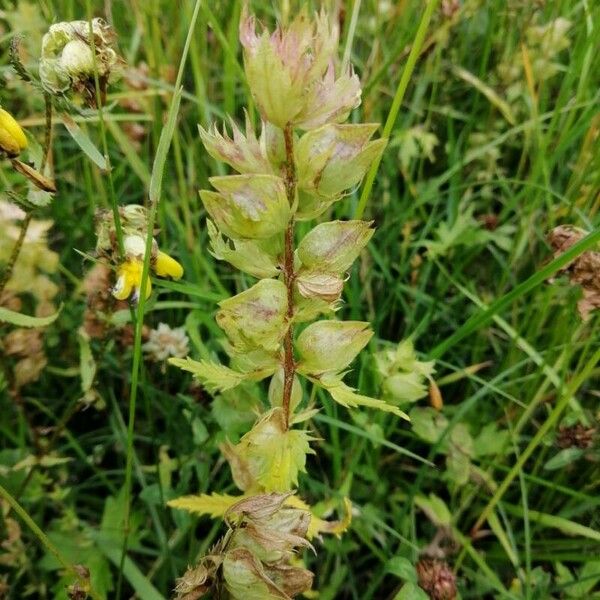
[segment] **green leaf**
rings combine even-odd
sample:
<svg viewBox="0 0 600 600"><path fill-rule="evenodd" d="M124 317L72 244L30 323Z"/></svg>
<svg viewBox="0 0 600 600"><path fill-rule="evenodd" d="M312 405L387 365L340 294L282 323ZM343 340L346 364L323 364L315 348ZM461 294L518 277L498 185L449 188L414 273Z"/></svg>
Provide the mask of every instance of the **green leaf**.
<svg viewBox="0 0 600 600"><path fill-rule="evenodd" d="M446 477L457 485L462 486L468 482L470 474L471 462L469 456L457 449L453 445L449 448L446 460Z"/></svg>
<svg viewBox="0 0 600 600"><path fill-rule="evenodd" d="M182 95L183 89L180 85L174 92L172 97L166 122L162 129L152 168L149 186L149 197L151 204L158 204L161 198L162 184L166 162L170 146L174 133ZM180 74L177 81L180 81Z"/></svg>
<svg viewBox="0 0 600 600"><path fill-rule="evenodd" d="M563 468L582 457L585 452L582 448L572 447L563 449L556 454L545 463L544 469L552 471Z"/></svg>
<svg viewBox="0 0 600 600"><path fill-rule="evenodd" d="M168 501L167 505L172 508L184 510L197 515L208 515L212 518L222 518L229 508L245 497L242 495L235 496L224 494L213 493L211 494L191 495L178 498Z"/></svg>
<svg viewBox="0 0 600 600"><path fill-rule="evenodd" d="M587 526L576 522L569 519L552 514L545 513L530 509L527 510L529 519L543 527L548 527L557 529L570 536L581 536L596 541L600 541L600 532ZM505 503L504 505L507 511L520 517L523 517L523 511L522 507Z"/></svg>
<svg viewBox="0 0 600 600"><path fill-rule="evenodd" d="M92 353L88 336L82 328L78 333L78 339L80 351L80 365L81 389L84 394L91 390L95 378L97 366Z"/></svg>
<svg viewBox="0 0 600 600"><path fill-rule="evenodd" d="M429 600L429 596L415 583L411 582L406 582L397 594L395 595L393 600Z"/></svg>
<svg viewBox="0 0 600 600"><path fill-rule="evenodd" d="M416 584L417 582L417 576L415 566L407 558L400 556L394 556L388 560L385 566L385 571L398 577L399 579Z"/></svg>
<svg viewBox="0 0 600 600"><path fill-rule="evenodd" d="M414 402L428 395L428 387L423 380L423 377L417 373L400 372L391 375L384 380L383 387L384 393L396 402L401 403Z"/></svg>
<svg viewBox="0 0 600 600"><path fill-rule="evenodd" d="M493 231L489 231L483 228L482 224L473 217L474 207L469 207L458 214L456 220L451 224L443 222L439 225L436 231L437 240L427 240L422 243L428 250L429 257L434 258L448 255L452 249L459 246L470 247L491 243L495 243L499 247L505 251L509 250L512 244L512 235L516 229L511 225L503 225Z"/></svg>
<svg viewBox="0 0 600 600"><path fill-rule="evenodd" d="M434 149L440 143L436 135L428 131L421 125L420 125L401 131L394 140L393 145L400 145L399 156L400 162L404 170L408 169L412 161L418 158L427 158L430 162L435 162Z"/></svg>
<svg viewBox="0 0 600 600"><path fill-rule="evenodd" d="M125 578L136 592L139 598L146 600L166 600L164 596L158 591L129 556L126 556L123 565L123 574ZM100 534L92 533L100 550L118 570L121 566L122 548L118 545L106 540Z"/></svg>
<svg viewBox="0 0 600 600"><path fill-rule="evenodd" d="M196 361L188 357L184 359L178 358L169 358L168 363L176 366L183 370L190 372L204 385L209 392L225 391L234 388L246 379L246 375L233 370L223 365L205 360Z"/></svg>
<svg viewBox="0 0 600 600"><path fill-rule="evenodd" d="M409 339L405 339L398 343L393 356L393 368L408 372L415 372L423 376L428 377L434 373L435 361L420 361L414 348L413 340Z"/></svg>
<svg viewBox="0 0 600 600"><path fill-rule="evenodd" d="M67 130L73 139L78 145L87 157L101 169L101 170L106 171L108 170L108 164L106 159L96 147L87 134L83 129L81 129L73 119L65 113L62 114L62 120Z"/></svg>
<svg viewBox="0 0 600 600"><path fill-rule="evenodd" d="M445 502L435 494L431 493L427 498L421 495L416 496L414 500L415 504L420 508L435 525L440 526L450 526L451 522L451 514Z"/></svg>
<svg viewBox="0 0 600 600"><path fill-rule="evenodd" d="M0 322L6 322L21 327L35 328L40 327L44 327L54 322L60 314L62 307L55 313L46 317L35 317L16 312L0 306Z"/></svg>
<svg viewBox="0 0 600 600"><path fill-rule="evenodd" d="M240 436L249 430L256 419L256 415L262 410L259 391L255 385L246 383L219 395L213 401L211 407L212 415L227 438L236 443Z"/></svg>
<svg viewBox="0 0 600 600"><path fill-rule="evenodd" d="M428 378L434 373L434 361L419 361L411 339L407 339L400 342L395 349L386 349L376 353L375 358L378 370L383 378L383 389L385 396L397 403L414 402L428 395Z"/></svg>
<svg viewBox="0 0 600 600"><path fill-rule="evenodd" d="M474 87L478 91L486 97L490 103L494 105L501 113L510 125L516 125L516 120L512 112L510 105L497 94L494 89L489 86L480 79L465 69L457 65L452 65L452 71L459 77Z"/></svg>
<svg viewBox="0 0 600 600"><path fill-rule="evenodd" d="M491 528L507 555L513 565L518 568L519 564L519 557L512 541L505 531L495 511L491 511L488 517L488 522Z"/></svg>
<svg viewBox="0 0 600 600"><path fill-rule="evenodd" d="M590 560L579 570L577 578L579 580L573 585L566 587L565 591L568 597L586 599L591 598L590 593L600 580L600 560Z"/></svg>
<svg viewBox="0 0 600 600"><path fill-rule="evenodd" d="M502 452L509 442L510 432L506 430L498 430L496 423L488 423L481 431L475 439L473 443L473 451L475 456L479 457L492 455L496 455Z"/></svg>
<svg viewBox="0 0 600 600"><path fill-rule="evenodd" d="M409 420L408 415L395 406L383 400L376 399L356 393L355 390L344 383L339 378L333 377L314 381L326 389L335 401L347 408L355 408L361 406L369 408L374 408L386 412L390 412L403 419Z"/></svg>
<svg viewBox="0 0 600 600"><path fill-rule="evenodd" d="M410 412L410 417L412 428L415 434L422 439L432 444L436 443L448 426L448 422L445 416L431 407L415 407Z"/></svg>

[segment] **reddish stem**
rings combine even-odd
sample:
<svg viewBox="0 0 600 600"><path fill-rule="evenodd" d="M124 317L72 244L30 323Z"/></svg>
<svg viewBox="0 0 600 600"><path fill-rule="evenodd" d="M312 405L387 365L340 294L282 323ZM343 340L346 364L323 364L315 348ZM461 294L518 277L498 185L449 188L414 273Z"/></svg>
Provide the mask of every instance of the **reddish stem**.
<svg viewBox="0 0 600 600"><path fill-rule="evenodd" d="M296 365L293 352L293 329L291 323L294 310L293 302L295 274L294 269L294 221L292 216L285 233L283 269L284 282L287 289L287 313L288 327L284 339L284 358L283 362L284 374L283 396L282 404L286 429L289 428L290 412L290 404ZM293 143L293 129L289 124L284 130L284 135L286 155L286 172L285 181L287 196L290 206L294 205L296 192L296 173Z"/></svg>

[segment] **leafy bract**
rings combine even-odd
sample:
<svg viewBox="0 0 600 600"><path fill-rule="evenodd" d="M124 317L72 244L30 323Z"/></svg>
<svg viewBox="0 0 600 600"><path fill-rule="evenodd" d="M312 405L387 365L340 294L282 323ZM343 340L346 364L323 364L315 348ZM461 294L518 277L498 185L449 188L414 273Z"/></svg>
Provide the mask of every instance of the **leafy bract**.
<svg viewBox="0 0 600 600"><path fill-rule="evenodd" d="M374 160L379 158L386 144L384 139L369 141L380 124L330 124L309 131L302 136L297 145L296 152L299 186L304 191L326 197L334 197L359 183Z"/></svg>
<svg viewBox="0 0 600 600"><path fill-rule="evenodd" d="M211 253L215 258L229 262L232 266L257 278L265 278L276 277L279 273L279 268L275 257L264 249L259 242L247 240L232 240L231 244L223 238L212 221L207 219L207 227L211 243Z"/></svg>
<svg viewBox="0 0 600 600"><path fill-rule="evenodd" d="M210 182L218 191L201 190L200 195L206 209L219 228L230 238L239 238L262 239L271 237L285 229L291 217L291 208L288 201L283 179L272 175L257 175L237 175L218 177L211 177Z"/></svg>
<svg viewBox="0 0 600 600"><path fill-rule="evenodd" d="M218 518L223 517L228 510L240 500L240 496L234 496L226 494L213 493L207 494L182 496L182 497L168 501L167 505L172 508L182 509L194 514L201 515L208 515L214 518Z"/></svg>
<svg viewBox="0 0 600 600"><path fill-rule="evenodd" d="M170 358L169 363L183 370L191 372L210 392L225 391L234 388L246 379L246 375L233 370L223 365L205 360L196 361L188 357L184 359L178 358Z"/></svg>
<svg viewBox="0 0 600 600"><path fill-rule="evenodd" d="M245 491L250 489L263 492L280 491L288 491L297 485L298 474L305 471L306 455L311 451L309 443L313 439L306 430L287 429L283 421L283 412L281 408L274 408L261 417L250 431L244 435L236 446L224 446L223 451L231 466L234 480L239 488Z"/></svg>
<svg viewBox="0 0 600 600"><path fill-rule="evenodd" d="M390 412L409 421L408 415L395 406L383 400L373 398L357 393L354 389L343 382L339 377L334 376L332 377L323 378L317 382L327 390L336 402L347 408L355 408L361 406L378 409L386 412Z"/></svg>
<svg viewBox="0 0 600 600"><path fill-rule="evenodd" d="M267 152L265 129L264 124L262 134L257 137L247 112L245 118L245 136L234 120L230 118L230 124L232 131L232 137L229 136L224 125L222 134L215 125L207 131L199 125L200 137L207 151L214 159L222 161L228 164L240 173L274 174Z"/></svg>

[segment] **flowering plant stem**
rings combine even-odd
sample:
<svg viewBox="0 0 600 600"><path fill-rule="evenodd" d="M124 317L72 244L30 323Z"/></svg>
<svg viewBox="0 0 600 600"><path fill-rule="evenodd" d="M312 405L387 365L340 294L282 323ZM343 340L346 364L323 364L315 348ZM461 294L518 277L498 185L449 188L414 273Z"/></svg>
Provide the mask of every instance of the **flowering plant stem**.
<svg viewBox="0 0 600 600"><path fill-rule="evenodd" d="M292 327L294 281L295 277L294 268L294 220L292 216L285 233L284 256L284 262L283 266L284 280L287 290L287 317L288 325L284 340L284 381L282 405L284 414L284 422L287 430L289 428L290 406L295 370L295 361L293 351L293 325ZM288 201L291 207L295 200L297 182L293 143L293 129L289 124L284 130L284 135L286 155L286 174L285 181Z"/></svg>
<svg viewBox="0 0 600 600"><path fill-rule="evenodd" d="M141 346L142 330L146 296L146 287L148 283L153 232L156 215L161 196L163 176L168 152L173 136L182 95L181 83L183 78L183 73L200 7L200 0L196 0L179 66L175 87L175 92L172 97L166 124L161 134L153 166L149 192L150 206L146 244L143 266L140 296L135 322L134 344L127 432L127 448L125 482L124 536L122 548L116 599L120 600L122 592L122 579L128 543L128 536L130 527L134 437L136 404L142 351Z"/></svg>

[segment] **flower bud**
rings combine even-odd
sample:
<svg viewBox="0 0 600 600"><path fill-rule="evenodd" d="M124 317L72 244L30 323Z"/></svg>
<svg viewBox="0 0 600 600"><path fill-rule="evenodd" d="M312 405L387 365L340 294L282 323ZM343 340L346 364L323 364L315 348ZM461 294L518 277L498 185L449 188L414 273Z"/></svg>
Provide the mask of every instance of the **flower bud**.
<svg viewBox="0 0 600 600"><path fill-rule="evenodd" d="M22 150L26 149L28 145L27 139L21 127L10 113L0 108L0 153L4 153L11 158L18 156Z"/></svg>
<svg viewBox="0 0 600 600"><path fill-rule="evenodd" d="M123 241L125 255L129 258L143 259L145 254L146 245L146 241L142 236L138 235L127 235Z"/></svg>
<svg viewBox="0 0 600 600"><path fill-rule="evenodd" d="M119 208L119 212L123 228L126 232L135 233L142 235L147 231L148 225L148 215L147 210L144 206L137 204L130 204ZM112 211L110 215L112 218Z"/></svg>
<svg viewBox="0 0 600 600"><path fill-rule="evenodd" d="M456 577L446 562L439 560L427 558L423 558L418 561L416 567L418 578L419 586L427 592L432 600L454 600L457 596Z"/></svg>
<svg viewBox="0 0 600 600"><path fill-rule="evenodd" d="M148 340L142 347L143 350L150 359L156 362L165 362L169 357L182 358L189 354L189 339L186 334L184 327L172 328L167 324L160 322L156 329L150 329L148 336Z"/></svg>
<svg viewBox="0 0 600 600"><path fill-rule="evenodd" d="M208 593L213 585L217 575L218 570L222 562L222 557L218 555L209 555L202 558L199 564L194 567L189 567L181 578L177 579L175 590L176 595L174 600L198 600Z"/></svg>
<svg viewBox="0 0 600 600"><path fill-rule="evenodd" d="M317 15L314 20L309 19L306 11L301 12L288 27L279 25L271 35L265 28L260 34L256 33L255 18L244 11L240 23L240 40L244 50L245 69L252 94L264 118L282 129L288 124L308 129L330 122L340 122L346 119L350 111L360 104L360 81L351 71L336 78L333 63L338 44L338 28L332 25L324 11Z"/></svg>

